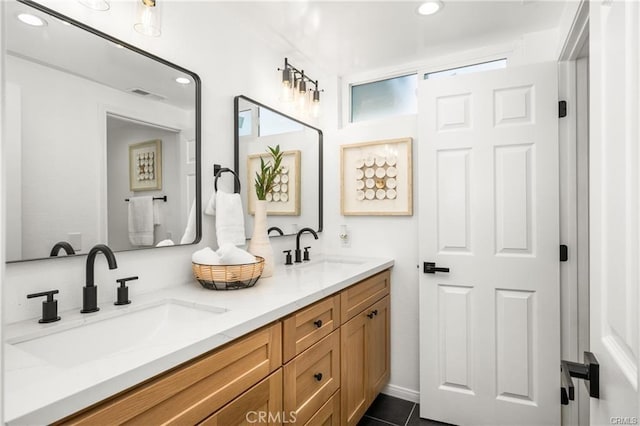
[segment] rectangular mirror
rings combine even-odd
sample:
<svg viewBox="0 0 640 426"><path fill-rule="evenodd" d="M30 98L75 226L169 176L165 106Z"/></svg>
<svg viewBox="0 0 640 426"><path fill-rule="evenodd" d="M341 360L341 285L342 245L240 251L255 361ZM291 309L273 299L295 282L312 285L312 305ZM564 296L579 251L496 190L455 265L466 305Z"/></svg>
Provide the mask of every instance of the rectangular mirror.
<svg viewBox="0 0 640 426"><path fill-rule="evenodd" d="M161 59L31 1L6 2L3 25L6 30L6 77L7 233L7 262L48 258L56 244L61 243L60 257L65 253L65 243L77 254L84 254L97 243L107 244L115 251L152 248L165 245L192 244L199 241L201 233L200 191L200 79L195 73ZM187 229L190 213L194 215L191 228ZM149 208L154 218L149 226Z"/></svg>
<svg viewBox="0 0 640 426"><path fill-rule="evenodd" d="M322 211L323 135L321 130L316 128L247 97L241 95L234 98L235 134L235 169L239 175L245 218L246 237L250 239L253 231L253 219L254 203L256 199L254 183L255 173L260 164L260 157L269 160L268 147L279 146L283 154L282 169L273 191L267 195L268 226L280 228L284 235L295 235L302 227L310 227L321 233L323 216ZM279 236L274 232L271 236Z"/></svg>

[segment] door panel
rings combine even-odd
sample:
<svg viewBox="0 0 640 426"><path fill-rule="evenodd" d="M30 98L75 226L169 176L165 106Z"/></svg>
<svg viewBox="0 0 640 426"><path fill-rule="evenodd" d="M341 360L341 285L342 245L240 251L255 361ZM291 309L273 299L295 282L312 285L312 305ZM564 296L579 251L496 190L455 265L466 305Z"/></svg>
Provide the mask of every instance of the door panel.
<svg viewBox="0 0 640 426"><path fill-rule="evenodd" d="M560 420L559 384L560 340L558 244L559 240L557 97L557 64L549 63L419 82L420 141L419 146L420 257L422 261L436 262L437 266L451 268L449 273L423 274L420 283L421 417L457 424L557 424Z"/></svg>
<svg viewBox="0 0 640 426"><path fill-rule="evenodd" d="M638 315L640 273L639 269L640 189L638 170L640 163L638 146L640 113L638 94L640 90L640 5L636 2L612 2L590 4L590 193L590 263L590 338L591 350L600 363L600 399L591 399L591 423L602 424L635 420L636 425L639 419L638 367L639 363L638 339L640 331Z"/></svg>

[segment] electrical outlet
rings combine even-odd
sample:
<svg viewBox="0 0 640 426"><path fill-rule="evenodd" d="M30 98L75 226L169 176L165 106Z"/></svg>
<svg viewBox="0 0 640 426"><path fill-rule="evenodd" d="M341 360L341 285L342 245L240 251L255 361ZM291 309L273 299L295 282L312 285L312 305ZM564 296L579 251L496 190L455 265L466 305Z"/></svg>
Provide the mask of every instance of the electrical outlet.
<svg viewBox="0 0 640 426"><path fill-rule="evenodd" d="M341 243L341 247L346 248L350 247L351 245L351 240L349 232L346 225L341 225L340 227L340 231L339 236Z"/></svg>

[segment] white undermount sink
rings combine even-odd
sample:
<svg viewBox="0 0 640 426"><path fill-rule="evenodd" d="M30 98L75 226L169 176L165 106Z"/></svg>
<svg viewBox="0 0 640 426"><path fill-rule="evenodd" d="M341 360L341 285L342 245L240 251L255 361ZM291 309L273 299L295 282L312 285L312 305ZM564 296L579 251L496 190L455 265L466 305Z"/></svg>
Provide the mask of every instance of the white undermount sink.
<svg viewBox="0 0 640 426"><path fill-rule="evenodd" d="M326 257L320 257L320 258L298 264L297 269L316 268L338 268L342 266L346 266L361 265L367 262L361 259L355 258Z"/></svg>
<svg viewBox="0 0 640 426"><path fill-rule="evenodd" d="M143 350L149 351L168 352L176 349L210 330L217 316L227 311L226 309L205 305L194 304L174 299L169 299L138 307L132 305L124 309L104 313L100 312L68 324L60 323L58 327L54 327L26 336L16 337L6 342L12 346L52 365L65 366L73 366L100 359L116 357L120 354Z"/></svg>

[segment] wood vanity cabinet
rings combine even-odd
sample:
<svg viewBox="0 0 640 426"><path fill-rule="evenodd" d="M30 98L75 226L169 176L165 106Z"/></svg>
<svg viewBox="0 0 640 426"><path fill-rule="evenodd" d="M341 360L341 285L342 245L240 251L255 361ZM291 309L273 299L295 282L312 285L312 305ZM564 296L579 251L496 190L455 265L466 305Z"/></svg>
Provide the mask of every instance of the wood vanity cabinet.
<svg viewBox="0 0 640 426"><path fill-rule="evenodd" d="M355 425L388 380L390 343L389 314L390 271L386 270L302 309L272 324L236 340L58 422L67 425L123 424L158 425L178 424L183 425L229 426L242 424L326 426Z"/></svg>
<svg viewBox="0 0 640 426"><path fill-rule="evenodd" d="M341 367L341 425L356 425L388 380L390 373L390 320L389 271L371 278L343 292L343 307L350 302L362 309L357 314L352 308L349 315L343 317L348 320L341 326L341 348L342 352Z"/></svg>
<svg viewBox="0 0 640 426"><path fill-rule="evenodd" d="M175 368L144 383L61 421L56 424L75 425L91 425L132 424L149 425L172 424L196 424L202 421L268 375L281 367L282 357L281 323L277 322L252 333L233 342Z"/></svg>

